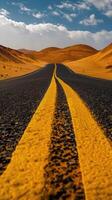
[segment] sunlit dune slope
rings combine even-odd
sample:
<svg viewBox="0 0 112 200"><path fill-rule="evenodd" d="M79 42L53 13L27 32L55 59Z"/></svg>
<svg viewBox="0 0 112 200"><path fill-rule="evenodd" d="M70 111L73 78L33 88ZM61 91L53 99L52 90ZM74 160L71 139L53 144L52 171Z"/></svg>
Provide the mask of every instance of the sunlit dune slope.
<svg viewBox="0 0 112 200"><path fill-rule="evenodd" d="M76 45L64 48L50 47L42 50L38 52L34 51L25 50L25 49L19 51L25 52L24 53L33 57L35 57L41 60L45 61L49 63L60 63L66 61L72 61L80 59L94 54L97 53L97 50L87 45L79 44L80 45Z"/></svg>
<svg viewBox="0 0 112 200"><path fill-rule="evenodd" d="M20 76L26 74L35 70L44 65L45 65L45 62L41 61L35 57L32 57L32 55L26 55L25 53L21 52L20 51L5 47L0 45L0 79L11 78L11 77Z"/></svg>
<svg viewBox="0 0 112 200"><path fill-rule="evenodd" d="M70 62L66 62L66 66L67 64L73 70L78 73L84 74L95 77L107 79L111 79L112 81L112 44L111 44L105 48L94 55L75 61Z"/></svg>

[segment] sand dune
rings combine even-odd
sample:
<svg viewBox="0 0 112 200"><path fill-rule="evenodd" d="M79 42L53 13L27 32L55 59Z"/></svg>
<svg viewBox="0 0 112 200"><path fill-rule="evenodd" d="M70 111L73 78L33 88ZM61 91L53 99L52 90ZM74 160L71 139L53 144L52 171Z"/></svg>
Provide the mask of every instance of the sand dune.
<svg viewBox="0 0 112 200"><path fill-rule="evenodd" d="M0 79L4 79L14 77L23 75L31 72L45 65L45 62L41 61L36 57L32 57L32 55L27 55L24 53L17 50L16 50L2 46L0 46Z"/></svg>
<svg viewBox="0 0 112 200"><path fill-rule="evenodd" d="M97 50L87 45L78 44L80 45L69 46L71 47L62 48L52 47L44 49L38 52L34 51L24 50L19 50L21 51L28 55L32 56L33 58L33 56L41 60L45 61L49 63L60 63L66 61L72 61L80 59L94 54L97 53Z"/></svg>
<svg viewBox="0 0 112 200"><path fill-rule="evenodd" d="M51 47L44 49L40 51L35 51L31 50L23 49L16 50L2 46L0 46L0 79L10 78L11 77L20 76L26 74L39 68L40 67L44 66L47 63L60 63L66 61L72 61L77 60L94 54L98 51L97 50L87 45L85 45L79 44L81 45L76 45L64 48Z"/></svg>
<svg viewBox="0 0 112 200"><path fill-rule="evenodd" d="M100 51L94 55L90 56L86 58L81 59L77 61L70 62L66 62L66 66L67 64L73 70L78 73L84 74L95 77L107 79L112 79L112 44L110 44L110 45Z"/></svg>
<svg viewBox="0 0 112 200"><path fill-rule="evenodd" d="M97 51L97 50L87 45L81 44L77 45L74 45L69 47L63 48L51 47L44 49L40 51L35 51L31 50L23 49L16 50L2 46L0 46L0 79L8 78L25 74L35 70L43 66L47 63L63 63L69 66L75 71L78 73L85 74L91 76L108 79L112 79L112 44L111 44L102 50L101 51Z"/></svg>

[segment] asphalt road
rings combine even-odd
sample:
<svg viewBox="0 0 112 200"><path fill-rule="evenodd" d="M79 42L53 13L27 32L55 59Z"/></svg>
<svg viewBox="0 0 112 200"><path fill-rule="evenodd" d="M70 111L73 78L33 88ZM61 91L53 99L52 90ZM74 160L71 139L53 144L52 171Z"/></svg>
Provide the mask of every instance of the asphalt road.
<svg viewBox="0 0 112 200"><path fill-rule="evenodd" d="M52 65L48 65L43 68L27 75L17 78L10 79L8 80L0 81L0 174L2 174L5 169L7 165L10 161L12 153L15 149L15 148L19 141L32 116L38 106L44 95L50 83L52 75L53 75L54 66Z"/></svg>
<svg viewBox="0 0 112 200"><path fill-rule="evenodd" d="M54 70L54 64L49 64L43 68L27 75L17 78L1 81L0 82L0 174L2 174L6 168L8 163L10 162L11 156L23 133L38 106L42 99L50 83ZM49 155L48 162L45 168L45 186L43 195L45 195L45 199L64 199L75 194L76 199L85 199L81 173L77 149L77 145L75 139L75 131L73 128L71 117L66 97L62 87L56 79L57 87L57 93L54 117L52 125L51 142L49 149ZM65 82L76 91L83 100L88 107L95 118L104 130L106 136L112 141L112 81L103 80L89 77L82 75L77 74L72 71L67 67L58 63L56 72L57 76Z"/></svg>
<svg viewBox="0 0 112 200"><path fill-rule="evenodd" d="M91 112L104 131L106 136L111 140L112 140L112 81L95 78L90 77L82 75L77 74L75 73L67 67L63 66L65 65L57 64L57 76L60 78L70 86L74 90L75 90L84 101L85 103L89 108Z"/></svg>

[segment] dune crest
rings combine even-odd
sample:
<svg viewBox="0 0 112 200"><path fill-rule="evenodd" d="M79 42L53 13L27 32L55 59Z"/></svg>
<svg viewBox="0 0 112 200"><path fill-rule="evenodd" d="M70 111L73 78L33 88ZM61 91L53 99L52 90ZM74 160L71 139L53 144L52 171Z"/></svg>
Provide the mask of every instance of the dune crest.
<svg viewBox="0 0 112 200"><path fill-rule="evenodd" d="M40 51L36 52L36 51L22 50L18 50L21 51L28 55L31 55L41 60L45 61L49 63L55 63L53 62L57 63L67 61L72 61L80 59L94 54L98 52L97 50L87 45L82 44L76 45L75 45L63 48L51 47L49 47Z"/></svg>
<svg viewBox="0 0 112 200"><path fill-rule="evenodd" d="M0 79L5 79L14 77L23 75L31 72L45 65L45 62L41 61L35 57L29 54L25 54L24 52L21 52L18 50L13 49L5 47L1 45L0 46Z"/></svg>
<svg viewBox="0 0 112 200"><path fill-rule="evenodd" d="M100 51L94 55L75 61L70 62L66 62L66 66L67 65L74 71L78 73L87 75L100 78L112 80L112 43L105 48Z"/></svg>

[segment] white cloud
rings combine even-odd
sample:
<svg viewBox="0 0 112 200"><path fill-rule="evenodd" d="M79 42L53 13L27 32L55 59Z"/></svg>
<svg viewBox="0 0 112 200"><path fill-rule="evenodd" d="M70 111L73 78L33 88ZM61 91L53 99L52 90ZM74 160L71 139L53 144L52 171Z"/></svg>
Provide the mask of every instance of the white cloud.
<svg viewBox="0 0 112 200"><path fill-rule="evenodd" d="M76 14L74 13L66 14L68 13L63 13L63 17L69 21L70 22L72 22L74 17L76 17Z"/></svg>
<svg viewBox="0 0 112 200"><path fill-rule="evenodd" d="M73 9L73 4L68 2L61 2L61 4L57 5L57 8L64 9L64 8L69 9Z"/></svg>
<svg viewBox="0 0 112 200"><path fill-rule="evenodd" d="M46 15L44 13L38 12L37 13L33 13L32 16L38 19L40 19L44 17Z"/></svg>
<svg viewBox="0 0 112 200"><path fill-rule="evenodd" d="M90 10L90 7L87 2L83 2L81 3L77 3L73 5L79 10Z"/></svg>
<svg viewBox="0 0 112 200"><path fill-rule="evenodd" d="M20 4L20 10L26 12L30 12L32 10L28 8L23 4Z"/></svg>
<svg viewBox="0 0 112 200"><path fill-rule="evenodd" d="M71 13L70 16L73 17L73 18L77 16L75 13Z"/></svg>
<svg viewBox="0 0 112 200"><path fill-rule="evenodd" d="M70 31L65 27L61 25L55 25L50 23L36 24L26 24L23 22L17 22L2 15L0 15L0 44L14 48L23 48L34 49L38 50L49 46L54 46L63 47L74 44L83 43L93 46L97 48L101 48L105 46L112 41L112 31L107 31L103 30L99 32L93 33L89 31L80 31L74 30Z"/></svg>
<svg viewBox="0 0 112 200"><path fill-rule="evenodd" d="M76 10L90 10L91 8L91 6L93 6L97 8L97 9L101 11L106 11L103 13L109 17L112 16L111 14L112 12L112 0L98 0L100 1L96 0L83 0L82 2L80 1L76 3L71 2L69 1L65 2L63 1L58 5L56 7L62 10L64 9L73 10L73 11Z"/></svg>
<svg viewBox="0 0 112 200"><path fill-rule="evenodd" d="M112 10L109 10L103 14L107 15L105 16L112 17Z"/></svg>
<svg viewBox="0 0 112 200"><path fill-rule="evenodd" d="M58 11L54 11L53 10L52 15L56 16L60 16L60 13Z"/></svg>
<svg viewBox="0 0 112 200"><path fill-rule="evenodd" d="M59 10L53 11L52 10L52 15L57 16L63 17L64 18L70 22L74 21L73 20L73 17L74 19L77 15L74 13L66 13L61 10L57 9Z"/></svg>
<svg viewBox="0 0 112 200"><path fill-rule="evenodd" d="M32 13L32 10L24 5L23 3L13 2L12 1L12 5L15 6L19 7L20 11L25 12L29 14L30 14L31 11Z"/></svg>
<svg viewBox="0 0 112 200"><path fill-rule="evenodd" d="M73 18L75 18L77 16L76 13L66 13L61 10L58 9L58 11L54 11L51 13L57 16L61 16L60 17L64 18L70 22L74 21L73 20Z"/></svg>
<svg viewBox="0 0 112 200"><path fill-rule="evenodd" d="M1 8L0 11L0 15L7 16L10 14L6 9Z"/></svg>
<svg viewBox="0 0 112 200"><path fill-rule="evenodd" d="M102 13L108 17L112 17L112 0L98 0L100 1L94 0L87 0L87 1L90 5L94 6L99 10L104 12Z"/></svg>
<svg viewBox="0 0 112 200"><path fill-rule="evenodd" d="M66 14L62 14L64 15L62 16L70 22L72 22L72 17L68 14L64 13Z"/></svg>
<svg viewBox="0 0 112 200"><path fill-rule="evenodd" d="M100 19L97 19L95 15L96 14L92 14L89 16L90 17L85 19L81 21L80 20L80 24L87 25L85 26L93 25L91 26L96 25L98 25L96 24L101 23L104 21Z"/></svg>
<svg viewBox="0 0 112 200"><path fill-rule="evenodd" d="M112 7L112 0L98 0L100 1L96 0L87 0L87 2L91 4L92 5L93 5L100 10L102 10L111 9Z"/></svg>
<svg viewBox="0 0 112 200"><path fill-rule="evenodd" d="M51 5L49 5L48 8L50 10L52 10L53 9Z"/></svg>
<svg viewBox="0 0 112 200"><path fill-rule="evenodd" d="M61 2L61 4L57 5L58 8L63 9L69 9L73 10L77 9L80 10L89 10L90 8L87 2L74 3L68 2Z"/></svg>

